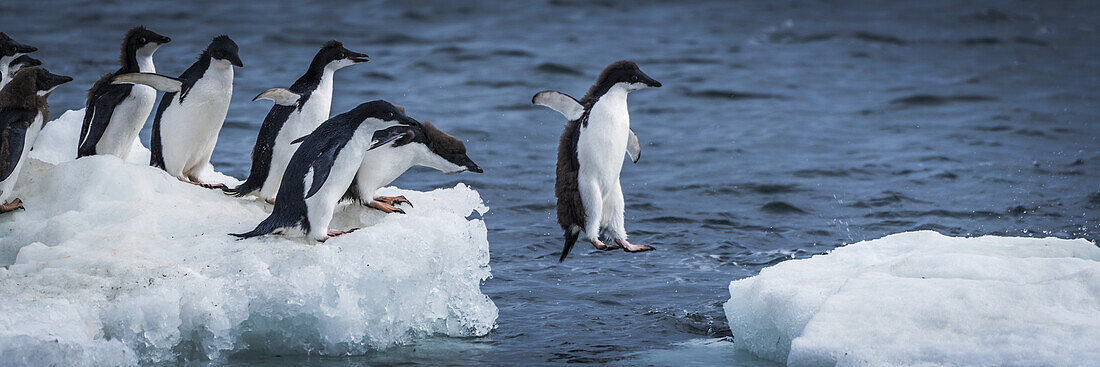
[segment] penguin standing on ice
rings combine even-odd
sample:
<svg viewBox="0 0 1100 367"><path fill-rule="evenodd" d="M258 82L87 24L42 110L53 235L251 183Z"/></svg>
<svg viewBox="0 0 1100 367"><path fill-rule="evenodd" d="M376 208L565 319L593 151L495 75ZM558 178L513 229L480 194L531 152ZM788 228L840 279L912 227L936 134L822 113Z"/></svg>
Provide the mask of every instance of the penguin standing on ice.
<svg viewBox="0 0 1100 367"><path fill-rule="evenodd" d="M139 133L152 110L156 97L156 92L153 88L141 85L120 85L110 84L111 80L119 75L130 73L156 73L152 57L161 46L171 41L169 37L163 36L146 29L141 25L128 31L124 37L120 59L120 68L113 73L103 75L88 92L86 105L77 153L77 158L100 154L110 154L126 159Z"/></svg>
<svg viewBox="0 0 1100 367"><path fill-rule="evenodd" d="M261 198L273 203L279 188L282 176L297 146L290 142L310 133L321 123L329 118L333 88L333 75L336 70L355 64L369 61L368 55L347 50L338 40L325 43L315 56L305 74L296 80L289 89L278 88L269 90L261 94L254 99L270 99L276 102L267 115L261 126L252 154L252 162L249 176L245 182L234 188L224 190L229 194L243 196L257 190Z"/></svg>
<svg viewBox="0 0 1100 367"><path fill-rule="evenodd" d="M459 140L437 128L428 121L423 121L420 126L396 126L375 132L373 141L393 141L366 152L353 182L344 196L344 200L352 200L387 213L405 213L395 206L402 203L411 203L403 196L391 197L375 196L377 189L386 186L410 168L417 165L430 167L449 175L468 171L478 173L483 173L482 169L467 156L464 144Z"/></svg>
<svg viewBox="0 0 1100 367"><path fill-rule="evenodd" d="M272 213L251 231L232 235L243 239L267 234L281 228L298 227L304 230L310 238L322 242L333 236L341 235L348 232L330 231L328 227L336 206L353 181L367 151L389 143L406 135L398 134L381 141L373 141L376 131L397 125L418 126L419 122L407 116L392 104L379 100L361 104L350 111L333 117L324 122L310 134L296 140L302 143L294 154L284 174Z"/></svg>
<svg viewBox="0 0 1100 367"><path fill-rule="evenodd" d="M7 77L9 81L20 69L25 68L40 66L42 65L42 62L27 55L22 55L10 61L9 65Z"/></svg>
<svg viewBox="0 0 1100 367"><path fill-rule="evenodd" d="M25 54L37 51L36 47L23 44L15 41L5 33L0 32L0 89L10 81L15 72L9 70L11 62L17 58Z"/></svg>
<svg viewBox="0 0 1100 367"><path fill-rule="evenodd" d="M238 54L238 45L227 36L223 35L215 38L192 65L178 78L149 73L124 74L113 78L113 84L130 83L144 84L166 93L159 104L154 120L150 145L151 155L150 165L163 169L181 181L209 188L220 187L225 185L207 185L200 181L200 176L207 168L220 130L224 122L232 96L233 66L243 66Z"/></svg>
<svg viewBox="0 0 1100 367"><path fill-rule="evenodd" d="M621 248L628 252L637 252L654 250L649 246L628 243L624 222L624 201L619 178L625 151L636 164L640 154L640 144L630 128L627 98L629 92L650 87L660 87L661 83L642 72L634 62L618 61L606 67L580 102L560 92L544 91L533 96L532 103L549 107L563 114L569 121L560 139L555 183L558 222L565 232L565 241L559 262L564 260L574 245L581 231L585 231L586 239L598 249L607 250ZM607 230L617 245L605 245L599 238L601 230Z"/></svg>
<svg viewBox="0 0 1100 367"><path fill-rule="evenodd" d="M24 162L40 131L49 117L48 105L46 99L53 89L73 79L69 77L53 74L40 67L25 68L15 75L9 84L0 89L0 213L7 212L22 208L22 202L18 199L6 202L12 191Z"/></svg>

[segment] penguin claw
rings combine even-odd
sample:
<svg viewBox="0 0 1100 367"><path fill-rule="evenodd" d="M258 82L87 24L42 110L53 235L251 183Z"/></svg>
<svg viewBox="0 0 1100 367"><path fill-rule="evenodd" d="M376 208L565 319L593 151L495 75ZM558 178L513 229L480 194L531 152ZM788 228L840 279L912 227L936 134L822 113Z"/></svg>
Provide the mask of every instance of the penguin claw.
<svg viewBox="0 0 1100 367"><path fill-rule="evenodd" d="M403 210L394 206L387 204L377 200L373 200L367 204L370 207L382 211L386 213L395 213L406 214Z"/></svg>
<svg viewBox="0 0 1100 367"><path fill-rule="evenodd" d="M402 204L408 204L413 207L412 203L404 196L395 196L391 197L387 196L379 196L374 199L375 200L391 206L394 206Z"/></svg>
<svg viewBox="0 0 1100 367"><path fill-rule="evenodd" d="M594 240L590 240L590 241L596 249L603 251L607 251L615 249L618 249L619 247L615 245L608 245L597 239L592 239Z"/></svg>
<svg viewBox="0 0 1100 367"><path fill-rule="evenodd" d="M20 209L25 210L23 203L20 198L14 198L11 202L0 205L0 213L4 213L9 212Z"/></svg>
<svg viewBox="0 0 1100 367"><path fill-rule="evenodd" d="M642 245L636 245L632 244L625 240L617 239L615 241L624 251L632 253L650 251L656 250L653 246Z"/></svg>

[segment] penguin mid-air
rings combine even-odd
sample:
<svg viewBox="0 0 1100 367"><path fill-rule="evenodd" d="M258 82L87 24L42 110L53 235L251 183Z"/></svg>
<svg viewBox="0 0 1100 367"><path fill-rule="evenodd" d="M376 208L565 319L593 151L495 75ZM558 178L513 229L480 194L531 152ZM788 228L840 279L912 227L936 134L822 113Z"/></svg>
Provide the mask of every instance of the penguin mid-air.
<svg viewBox="0 0 1100 367"><path fill-rule="evenodd" d="M133 83L144 84L165 92L156 112L153 125L150 146L151 154L150 165L163 169L181 181L209 188L221 187L225 184L209 185L201 182L200 176L210 165L209 161L228 110L232 95L233 67L243 66L238 54L238 45L227 36L223 35L215 38L200 55L198 60L177 78L151 73L139 73L125 74L115 77L111 83Z"/></svg>
<svg viewBox="0 0 1100 367"><path fill-rule="evenodd" d="M36 47L23 44L15 41L5 33L0 32L0 88L6 85L14 74L14 71L9 70L12 61L21 56L28 53L37 51Z"/></svg>
<svg viewBox="0 0 1100 367"><path fill-rule="evenodd" d="M163 45L170 42L170 38L151 31L141 25L128 31L123 39L120 58L120 68L115 72L103 75L88 92L86 106L77 153L78 158L92 155L103 154L115 155L123 159L127 158L134 142L152 110L156 97L156 89L142 85L120 85L109 82L114 78L122 74L142 72L149 73L156 73L152 56Z"/></svg>
<svg viewBox="0 0 1100 367"><path fill-rule="evenodd" d="M51 91L58 86L74 79L70 77L53 74L40 67L25 68L16 74L8 85L0 89L0 213L22 208L22 202L18 198L6 203L7 198L11 195L23 164L41 129L49 118L48 104L46 100Z"/></svg>
<svg viewBox="0 0 1100 367"><path fill-rule="evenodd" d="M625 151L636 164L640 154L640 144L630 127L627 97L629 92L650 87L660 87L661 83L642 72L634 62L618 61L606 67L580 102L567 95L553 91L541 91L532 98L533 103L549 107L563 114L569 121L560 139L559 145L555 187L558 221L565 232L565 241L559 262L564 260L574 245L581 231L585 231L586 239L598 249L607 250L621 248L628 252L637 252L653 250L651 246L635 245L628 242L624 222L624 201L619 178ZM602 229L608 231L617 245L605 245L599 238Z"/></svg>
<svg viewBox="0 0 1100 367"><path fill-rule="evenodd" d="M12 60L9 64L8 73L8 79L10 80L20 69L25 68L40 66L42 65L42 62L27 55L22 55Z"/></svg>
<svg viewBox="0 0 1100 367"><path fill-rule="evenodd" d="M270 215L249 232L232 235L243 239L267 234L281 228L298 227L305 231L310 238L323 242L330 237L348 233L328 230L336 206L353 181L367 151L389 143L406 135L398 134L381 141L373 140L376 131L399 125L420 126L419 122L406 115L393 105L385 101L377 100L361 104L350 111L333 117L324 122L308 135L298 139L302 143L293 155L283 177L274 207Z"/></svg>
<svg viewBox="0 0 1100 367"><path fill-rule="evenodd" d="M428 121L423 121L420 126L396 126L375 132L373 141L393 141L366 152L353 182L344 196L344 200L352 200L387 213L405 213L395 206L402 203L411 203L403 196L392 197L375 196L376 190L390 183L410 168L417 165L430 167L449 175L467 171L478 173L483 173L482 169L467 156L464 144L459 140L437 128Z"/></svg>
<svg viewBox="0 0 1100 367"><path fill-rule="evenodd" d="M299 78L287 89L275 88L262 93L253 100L270 99L277 102L270 110L261 126L252 153L250 174L244 183L225 192L242 197L258 189L261 198L273 203L279 188L282 176L296 148L292 141L310 133L321 123L329 118L333 89L333 75L336 70L358 63L368 62L368 55L347 50L340 42L334 40L325 43L314 57L305 74Z"/></svg>

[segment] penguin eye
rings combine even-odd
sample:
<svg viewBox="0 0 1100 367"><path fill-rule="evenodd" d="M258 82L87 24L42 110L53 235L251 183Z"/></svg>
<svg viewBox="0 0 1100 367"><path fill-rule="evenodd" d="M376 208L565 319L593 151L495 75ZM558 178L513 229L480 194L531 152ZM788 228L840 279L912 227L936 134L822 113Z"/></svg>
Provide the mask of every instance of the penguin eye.
<svg viewBox="0 0 1100 367"><path fill-rule="evenodd" d="M394 117L395 116L393 112L387 112L386 115L387 119L392 120Z"/></svg>
<svg viewBox="0 0 1100 367"><path fill-rule="evenodd" d="M147 41L146 37L143 36L138 39L139 43L145 44Z"/></svg>
<svg viewBox="0 0 1100 367"><path fill-rule="evenodd" d="M346 58L346 54L344 52L340 52L337 56L338 59L341 59Z"/></svg>
<svg viewBox="0 0 1100 367"><path fill-rule="evenodd" d="M633 75L632 74L631 79L633 82L637 82L639 79L637 75Z"/></svg>

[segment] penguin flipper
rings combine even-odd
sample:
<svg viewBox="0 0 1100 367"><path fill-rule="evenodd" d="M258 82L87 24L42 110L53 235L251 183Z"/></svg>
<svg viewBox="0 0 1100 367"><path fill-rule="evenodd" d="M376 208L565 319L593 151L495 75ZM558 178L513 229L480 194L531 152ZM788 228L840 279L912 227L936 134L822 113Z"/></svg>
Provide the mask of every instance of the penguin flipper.
<svg viewBox="0 0 1100 367"><path fill-rule="evenodd" d="M33 121L36 111L29 109L10 109L0 111L0 146L7 145L7 149L0 149L0 181L6 181L14 171L23 153L27 127Z"/></svg>
<svg viewBox="0 0 1100 367"><path fill-rule="evenodd" d="M533 104L545 106L550 108L564 115L570 122L578 119L584 114L584 107L575 99L561 92L547 90L535 94L532 99Z"/></svg>
<svg viewBox="0 0 1100 367"><path fill-rule="evenodd" d="M304 198L309 198L315 194L321 187L327 179L335 160L337 152L343 147L343 144L334 144L323 151L312 163L313 179L309 191Z"/></svg>
<svg viewBox="0 0 1100 367"><path fill-rule="evenodd" d="M262 99L267 99L272 101L279 105L286 106L295 106L301 98L301 95L284 88L272 88L256 96L252 101L256 101Z"/></svg>
<svg viewBox="0 0 1100 367"><path fill-rule="evenodd" d="M640 141L634 133L631 128L628 132L629 135L628 138L627 152L634 163L637 163L639 161L641 154L641 148Z"/></svg>
<svg viewBox="0 0 1100 367"><path fill-rule="evenodd" d="M159 74L151 73L128 73L116 76L111 82L113 84L141 84L146 85L163 92L180 92L184 83L179 79Z"/></svg>
<svg viewBox="0 0 1100 367"><path fill-rule="evenodd" d="M410 133L404 132L392 135L373 144L368 148L368 151L372 150L385 145L396 140L405 137Z"/></svg>
<svg viewBox="0 0 1100 367"><path fill-rule="evenodd" d="M78 157L82 157L96 154L95 148L108 126L113 115L115 107L119 104L130 94L132 86L126 85L115 85L105 84L100 86L97 82L98 88L90 98L84 117L84 122L78 148Z"/></svg>

